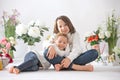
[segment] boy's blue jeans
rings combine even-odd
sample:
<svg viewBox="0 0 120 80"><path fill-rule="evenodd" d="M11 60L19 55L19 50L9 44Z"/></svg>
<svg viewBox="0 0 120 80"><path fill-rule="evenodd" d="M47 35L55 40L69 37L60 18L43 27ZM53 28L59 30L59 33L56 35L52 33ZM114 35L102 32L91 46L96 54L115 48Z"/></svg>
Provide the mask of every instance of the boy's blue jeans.
<svg viewBox="0 0 120 80"><path fill-rule="evenodd" d="M66 69L71 70L72 70L72 64L84 65L93 61L98 57L98 53L97 50L93 49L92 49L90 50L89 50L85 52L80 55L75 59L71 62L70 66ZM65 57L58 56L58 55L52 59L48 59L47 55L46 57L48 50L47 48L44 52L44 56L51 64L55 65L56 64L61 63L61 62Z"/></svg>
<svg viewBox="0 0 120 80"><path fill-rule="evenodd" d="M40 62L35 53L33 52L28 52L24 58L24 62L18 66L14 66L17 68L22 72L25 71L35 71L39 70L39 66L41 66Z"/></svg>

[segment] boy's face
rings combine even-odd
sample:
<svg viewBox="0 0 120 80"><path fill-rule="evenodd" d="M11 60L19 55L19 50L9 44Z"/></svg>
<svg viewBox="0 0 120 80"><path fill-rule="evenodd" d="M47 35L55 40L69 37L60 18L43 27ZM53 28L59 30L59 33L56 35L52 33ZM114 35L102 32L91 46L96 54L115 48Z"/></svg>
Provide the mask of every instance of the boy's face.
<svg viewBox="0 0 120 80"><path fill-rule="evenodd" d="M68 42L67 38L63 36L59 36L55 41L56 44L60 50L62 50L66 48Z"/></svg>

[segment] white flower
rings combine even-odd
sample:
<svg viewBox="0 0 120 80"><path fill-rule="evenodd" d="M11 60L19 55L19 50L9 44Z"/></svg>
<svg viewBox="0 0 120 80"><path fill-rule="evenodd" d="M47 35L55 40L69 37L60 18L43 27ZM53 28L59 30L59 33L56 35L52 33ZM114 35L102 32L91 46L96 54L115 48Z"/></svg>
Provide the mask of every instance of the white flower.
<svg viewBox="0 0 120 80"><path fill-rule="evenodd" d="M41 37L43 36L44 31L48 31L48 28L43 26L40 26L39 22L32 21L26 25L21 24L16 27L16 32L18 35L17 39L18 38L19 39L23 39L25 43L27 43L29 45L34 45L35 42L37 42L41 41Z"/></svg>
<svg viewBox="0 0 120 80"><path fill-rule="evenodd" d="M22 35L27 33L27 29L25 25L23 24L18 24L20 25L16 26L16 34L20 36L22 36Z"/></svg>
<svg viewBox="0 0 120 80"><path fill-rule="evenodd" d="M9 37L10 43L13 45L17 44L16 43L15 39L13 38L15 37Z"/></svg>
<svg viewBox="0 0 120 80"><path fill-rule="evenodd" d="M111 34L111 32L109 31L105 31L105 36L108 38L110 38Z"/></svg>
<svg viewBox="0 0 120 80"><path fill-rule="evenodd" d="M100 39L104 39L105 37L104 32L102 30L98 35Z"/></svg>
<svg viewBox="0 0 120 80"><path fill-rule="evenodd" d="M36 38L40 36L40 31L38 27L30 27L28 33L28 35L33 37Z"/></svg>

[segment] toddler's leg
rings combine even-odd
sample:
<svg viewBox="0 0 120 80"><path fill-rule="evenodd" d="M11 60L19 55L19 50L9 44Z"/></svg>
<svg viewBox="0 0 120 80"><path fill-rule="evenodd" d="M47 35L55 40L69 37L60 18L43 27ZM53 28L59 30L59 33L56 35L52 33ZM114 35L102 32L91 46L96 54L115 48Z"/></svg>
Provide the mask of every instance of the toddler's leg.
<svg viewBox="0 0 120 80"><path fill-rule="evenodd" d="M47 54L48 50L47 48L44 52L44 56L46 60L50 63L54 65L57 64L61 63L61 61L65 58L58 55L52 59L48 59L48 58Z"/></svg>
<svg viewBox="0 0 120 80"><path fill-rule="evenodd" d="M55 64L54 67L56 71L59 71L64 67L60 64Z"/></svg>
<svg viewBox="0 0 120 80"><path fill-rule="evenodd" d="M14 66L11 67L7 70L11 73L15 73L16 74L20 73L20 70Z"/></svg>
<svg viewBox="0 0 120 80"><path fill-rule="evenodd" d="M9 68L8 71L11 73L13 73L14 66L13 66Z"/></svg>
<svg viewBox="0 0 120 80"><path fill-rule="evenodd" d="M39 65L39 61L36 55L37 54L32 53L34 52L28 52L30 53L26 54L24 62L17 66L9 68L9 72L12 73L18 73L23 71L34 71L34 69L35 68L35 69L39 70L38 69L39 66L38 63ZM32 66L36 66L34 65L38 66L33 68ZM32 68L30 68L31 66ZM19 68L19 72L18 70ZM17 69L16 70L16 68L17 68ZM30 70L28 70L28 69L29 69Z"/></svg>
<svg viewBox="0 0 120 80"><path fill-rule="evenodd" d="M20 73L20 70L17 68L13 68L13 73L18 74Z"/></svg>

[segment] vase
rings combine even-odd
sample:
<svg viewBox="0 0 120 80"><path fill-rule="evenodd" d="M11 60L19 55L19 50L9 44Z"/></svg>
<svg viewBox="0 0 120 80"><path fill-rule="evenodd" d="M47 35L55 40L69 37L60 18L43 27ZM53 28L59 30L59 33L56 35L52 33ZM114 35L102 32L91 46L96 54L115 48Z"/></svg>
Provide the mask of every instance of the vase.
<svg viewBox="0 0 120 80"><path fill-rule="evenodd" d="M98 52L98 57L96 61L97 61L97 62L101 60L103 62L100 51L100 45L99 44L95 44L91 46L92 49L96 49Z"/></svg>
<svg viewBox="0 0 120 80"><path fill-rule="evenodd" d="M9 59L6 57L2 57L2 61L3 67L4 69L9 63Z"/></svg>
<svg viewBox="0 0 120 80"><path fill-rule="evenodd" d="M9 38L10 37L14 37L14 39L16 35L15 32L15 26L11 25L8 25L4 26L5 30L4 28L5 37Z"/></svg>
<svg viewBox="0 0 120 80"><path fill-rule="evenodd" d="M115 60L115 53L112 53L112 55L108 55L108 63L113 64Z"/></svg>
<svg viewBox="0 0 120 80"><path fill-rule="evenodd" d="M108 40L108 63L109 63L113 64L115 60L115 52L114 54L113 50L116 45L116 42L113 42L113 40Z"/></svg>
<svg viewBox="0 0 120 80"><path fill-rule="evenodd" d="M108 42L108 54L111 55L113 54L113 50L114 46L112 43L113 42Z"/></svg>
<svg viewBox="0 0 120 80"><path fill-rule="evenodd" d="M115 61L113 63L114 66L120 66L120 59L117 53L115 53Z"/></svg>
<svg viewBox="0 0 120 80"><path fill-rule="evenodd" d="M16 38L15 39L16 35L15 31L16 27L12 25L4 25L4 36L9 39L11 37L13 37L15 40ZM14 51L13 50L9 50L9 53L12 58L14 58Z"/></svg>

